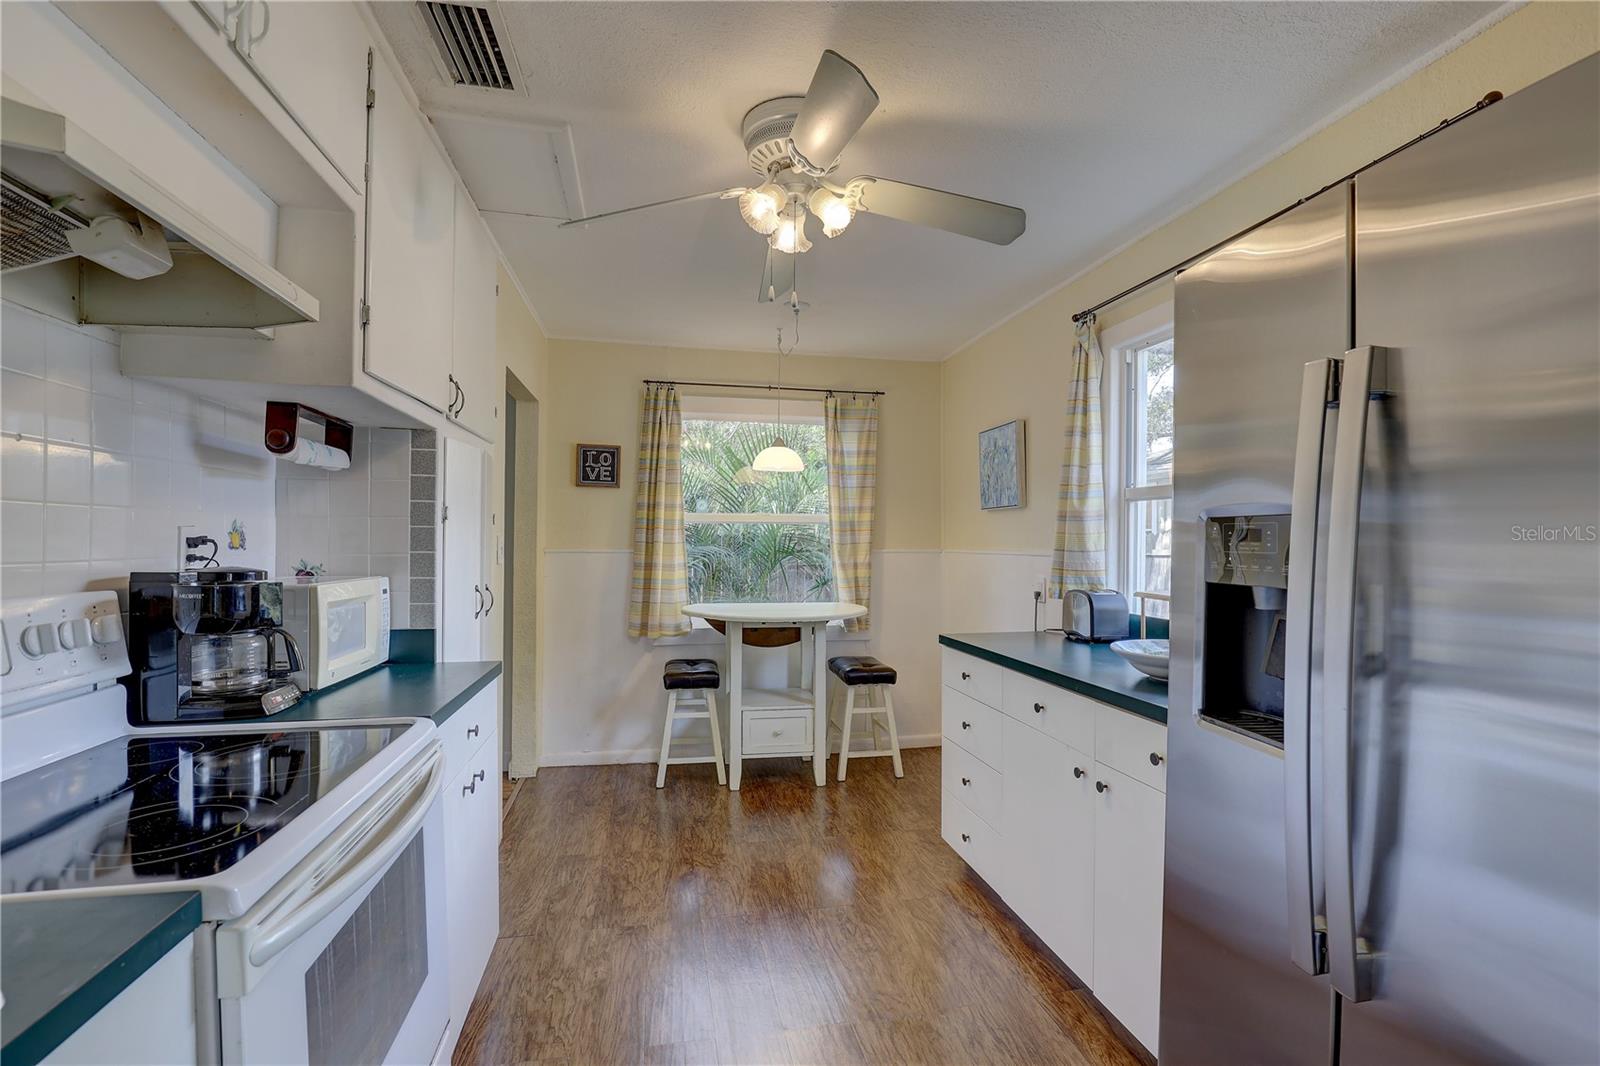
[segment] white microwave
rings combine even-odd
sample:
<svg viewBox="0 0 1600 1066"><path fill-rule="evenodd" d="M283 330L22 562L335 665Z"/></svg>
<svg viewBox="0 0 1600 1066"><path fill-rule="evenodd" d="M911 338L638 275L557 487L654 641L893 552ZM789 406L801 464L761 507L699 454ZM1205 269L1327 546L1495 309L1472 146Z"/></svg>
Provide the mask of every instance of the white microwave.
<svg viewBox="0 0 1600 1066"><path fill-rule="evenodd" d="M299 645L304 669L293 677L302 690L320 689L339 683L386 662L389 658L391 614L390 591L387 577L356 577L348 578L307 578L283 582L283 624Z"/></svg>

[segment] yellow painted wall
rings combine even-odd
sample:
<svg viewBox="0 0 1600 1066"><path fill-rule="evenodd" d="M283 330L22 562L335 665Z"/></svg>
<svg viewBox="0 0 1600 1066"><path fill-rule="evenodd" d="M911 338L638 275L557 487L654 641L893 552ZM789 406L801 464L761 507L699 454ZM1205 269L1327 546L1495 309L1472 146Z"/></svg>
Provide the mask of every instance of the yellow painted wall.
<svg viewBox="0 0 1600 1066"><path fill-rule="evenodd" d="M547 448L541 465L548 504L547 542L549 549L630 549L638 443L638 421L642 378L766 383L774 378L776 352L727 352L556 340L550 342L549 377L551 394L560 400L544 408ZM784 359L785 384L882 390L879 454L879 495L873 545L877 549L939 548L941 365L932 362L793 356ZM622 445L621 488L578 488L574 483L574 446L579 443ZM739 395L735 392L705 390L707 395Z"/></svg>
<svg viewBox="0 0 1600 1066"><path fill-rule="evenodd" d="M1467 107L1493 89L1509 94L1600 49L1600 5L1589 3L1535 3L1521 9L1447 55L1322 130L1207 201L1160 228L966 346L943 364L943 546L945 550L1050 551L1064 414L1066 364L1071 345L1073 313L1199 251L1308 194ZM976 500L976 436L980 429L1019 417L1028 419L1028 506L1016 511L980 512ZM1100 314L1102 328L1171 298L1171 285L1159 285Z"/></svg>

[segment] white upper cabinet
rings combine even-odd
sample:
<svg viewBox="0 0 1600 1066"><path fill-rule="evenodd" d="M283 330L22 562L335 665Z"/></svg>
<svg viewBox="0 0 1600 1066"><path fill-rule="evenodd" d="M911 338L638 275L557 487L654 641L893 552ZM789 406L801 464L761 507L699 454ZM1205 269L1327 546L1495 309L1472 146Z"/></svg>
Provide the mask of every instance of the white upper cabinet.
<svg viewBox="0 0 1600 1066"><path fill-rule="evenodd" d="M457 186L454 175L386 63L375 59L372 71L373 101L369 155L370 181L367 202L367 322L364 345L364 369L372 376L443 412L453 399L449 376L454 340L454 243Z"/></svg>
<svg viewBox="0 0 1600 1066"><path fill-rule="evenodd" d="M473 202L465 190L457 186L455 202L453 353L454 404L447 409L462 426L487 439L494 440L504 386L497 359L495 325L497 262L495 249Z"/></svg>
<svg viewBox="0 0 1600 1066"><path fill-rule="evenodd" d="M482 657L482 617L489 604L484 592L484 542L487 454L484 449L464 439L445 437L441 442L444 514L442 544L439 566L438 619L441 635L441 661L479 661Z"/></svg>
<svg viewBox="0 0 1600 1066"><path fill-rule="evenodd" d="M344 178L359 189L366 152L365 65L371 38L354 5L251 0L248 4L206 6L235 49Z"/></svg>

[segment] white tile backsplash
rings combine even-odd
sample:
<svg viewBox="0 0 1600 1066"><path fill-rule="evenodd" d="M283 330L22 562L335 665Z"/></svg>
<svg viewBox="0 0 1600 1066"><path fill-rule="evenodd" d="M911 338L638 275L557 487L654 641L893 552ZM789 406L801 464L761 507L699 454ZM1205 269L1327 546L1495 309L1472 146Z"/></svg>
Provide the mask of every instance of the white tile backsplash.
<svg viewBox="0 0 1600 1066"><path fill-rule="evenodd" d="M195 525L194 533L217 538L219 564L273 568L276 554L275 472L272 463L203 446L196 437L201 427L259 435L259 419L148 381L129 379L120 373L115 332L63 323L9 301L0 302L0 414L0 596L10 597L118 586L132 570L174 568L178 523ZM228 549L228 530L237 520L246 532L243 549Z"/></svg>

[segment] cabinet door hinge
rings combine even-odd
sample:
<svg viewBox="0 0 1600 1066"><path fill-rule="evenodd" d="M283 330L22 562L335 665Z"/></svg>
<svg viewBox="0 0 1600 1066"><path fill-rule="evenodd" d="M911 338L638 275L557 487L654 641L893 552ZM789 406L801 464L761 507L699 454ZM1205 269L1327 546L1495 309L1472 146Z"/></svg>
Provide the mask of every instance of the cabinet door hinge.
<svg viewBox="0 0 1600 1066"><path fill-rule="evenodd" d="M371 308L368 302L362 301L360 307L360 323L364 328L370 323L371 315Z"/></svg>
<svg viewBox="0 0 1600 1066"><path fill-rule="evenodd" d="M448 521L448 505L441 505L441 523Z"/></svg>
<svg viewBox="0 0 1600 1066"><path fill-rule="evenodd" d="M376 96L375 89L369 87L366 92L366 109L374 109Z"/></svg>

